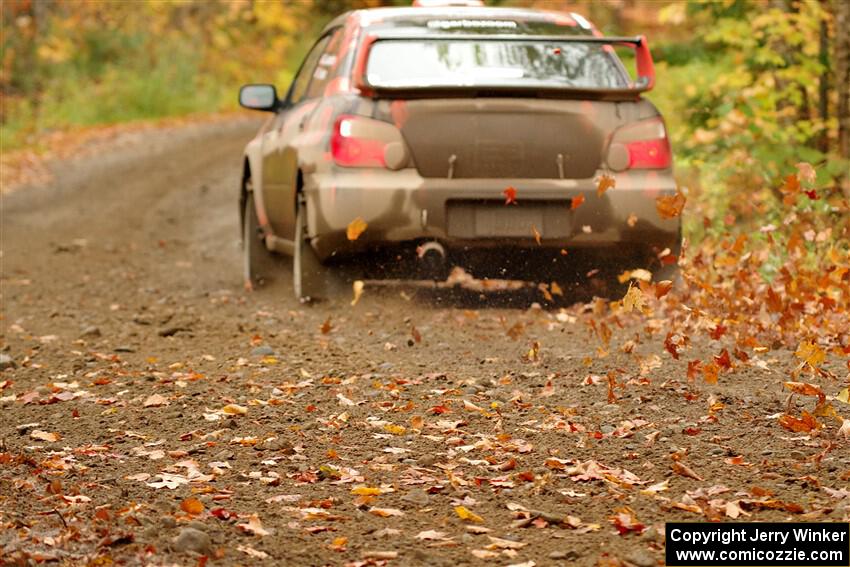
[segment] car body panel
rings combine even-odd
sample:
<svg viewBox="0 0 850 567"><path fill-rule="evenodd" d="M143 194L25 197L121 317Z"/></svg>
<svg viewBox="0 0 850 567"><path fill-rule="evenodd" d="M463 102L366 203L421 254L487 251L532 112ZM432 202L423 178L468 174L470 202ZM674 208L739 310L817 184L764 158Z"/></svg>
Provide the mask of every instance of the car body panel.
<svg viewBox="0 0 850 567"><path fill-rule="evenodd" d="M642 120L660 116L656 108L634 91L614 100L579 93L575 96L525 95L498 92L486 93L443 92L417 96L392 96L386 93L363 93L354 83L358 54L374 32L390 29L396 34L445 33L445 29L423 28L422 22L464 20L516 20L533 28L594 37L599 34L579 16L531 10L496 8L381 8L345 13L329 24L315 45L325 43L326 57L307 56L315 67L299 69L279 112L267 122L246 150L260 223L270 250L292 252L297 192L306 196L307 238L321 260L356 255L381 246L402 245L411 247L434 239L450 249L484 249L508 244L528 249L613 248L628 244L657 252L666 248L677 250L680 240L680 220L659 218L655 205L655 197L677 193L671 169L618 171L615 187L597 196L597 180L612 171L607 160L618 130ZM407 153L397 170L381 167L343 167L335 163L329 148L336 118L354 114L398 127ZM369 228L354 241L347 240L346 228L357 216L365 220ZM312 75L304 89L313 95L291 100L304 73ZM505 204L503 192L509 186L517 190L516 204ZM514 227L502 211L506 208L516 218ZM570 206L581 195L585 199L581 207Z"/></svg>

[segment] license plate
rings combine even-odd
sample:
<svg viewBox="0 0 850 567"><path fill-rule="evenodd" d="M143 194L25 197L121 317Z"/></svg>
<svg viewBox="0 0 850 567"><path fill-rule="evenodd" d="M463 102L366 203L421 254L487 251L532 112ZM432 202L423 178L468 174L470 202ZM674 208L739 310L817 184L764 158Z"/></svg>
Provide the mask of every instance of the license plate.
<svg viewBox="0 0 850 567"><path fill-rule="evenodd" d="M544 219L543 210L537 207L501 206L495 207L477 207L474 214L475 230L475 236L484 237L533 237L533 226L537 231L542 233L544 227L543 223Z"/></svg>

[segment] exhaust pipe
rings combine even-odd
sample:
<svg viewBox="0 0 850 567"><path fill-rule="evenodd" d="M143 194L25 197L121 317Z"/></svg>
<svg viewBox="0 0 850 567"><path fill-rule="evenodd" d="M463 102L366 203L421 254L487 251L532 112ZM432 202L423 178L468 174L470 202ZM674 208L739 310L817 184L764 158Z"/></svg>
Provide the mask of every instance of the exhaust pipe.
<svg viewBox="0 0 850 567"><path fill-rule="evenodd" d="M446 257L446 252L443 246L437 241L430 241L418 246L416 250L417 255L421 262L421 270L425 276L434 279L440 279L443 275L445 269Z"/></svg>

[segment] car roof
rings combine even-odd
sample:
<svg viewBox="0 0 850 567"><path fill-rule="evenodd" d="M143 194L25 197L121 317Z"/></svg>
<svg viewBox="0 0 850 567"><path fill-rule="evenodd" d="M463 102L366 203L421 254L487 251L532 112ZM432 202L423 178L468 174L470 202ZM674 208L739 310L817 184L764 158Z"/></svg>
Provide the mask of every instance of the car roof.
<svg viewBox="0 0 850 567"><path fill-rule="evenodd" d="M368 28L383 24L398 27L426 28L428 21L437 20L507 20L519 23L536 23L562 26L571 32L580 30L580 33L588 33L593 26L579 14L522 8L488 7L387 7L357 10L342 14L326 26L326 30L343 24L350 19L354 19L359 27ZM522 33L520 29L513 33Z"/></svg>

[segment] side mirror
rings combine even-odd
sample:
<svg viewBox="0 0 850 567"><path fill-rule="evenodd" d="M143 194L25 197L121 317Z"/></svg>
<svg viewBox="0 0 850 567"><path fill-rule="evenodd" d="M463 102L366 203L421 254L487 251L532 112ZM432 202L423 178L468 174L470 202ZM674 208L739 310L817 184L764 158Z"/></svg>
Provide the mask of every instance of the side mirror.
<svg viewBox="0 0 850 567"><path fill-rule="evenodd" d="M278 108L279 104L275 86L268 84L249 84L241 87L239 94L239 104L245 108L264 111L274 111Z"/></svg>

